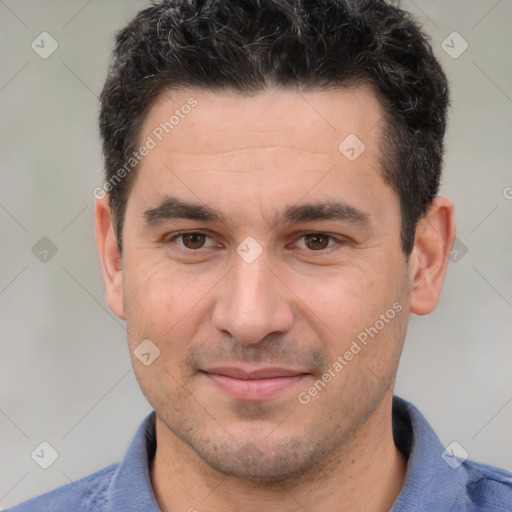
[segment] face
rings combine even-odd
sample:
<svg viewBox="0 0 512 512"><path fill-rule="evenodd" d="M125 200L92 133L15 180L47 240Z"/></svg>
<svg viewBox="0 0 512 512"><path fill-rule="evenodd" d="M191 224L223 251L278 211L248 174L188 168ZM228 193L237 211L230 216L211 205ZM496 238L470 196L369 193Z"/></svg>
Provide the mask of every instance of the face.
<svg viewBox="0 0 512 512"><path fill-rule="evenodd" d="M182 92L163 95L147 115L139 140L152 146L142 161L127 204L123 236L122 268L117 282L123 296L111 294L110 304L126 321L134 371L144 393L171 437L183 442L211 467L227 475L274 480L298 474L317 465L361 428L391 391L406 329L411 289L410 267L401 249L399 196L382 180L378 139L383 126L381 106L368 85L352 90L298 93L275 89L248 98L231 92ZM179 117L166 132L161 127L178 109Z"/></svg>

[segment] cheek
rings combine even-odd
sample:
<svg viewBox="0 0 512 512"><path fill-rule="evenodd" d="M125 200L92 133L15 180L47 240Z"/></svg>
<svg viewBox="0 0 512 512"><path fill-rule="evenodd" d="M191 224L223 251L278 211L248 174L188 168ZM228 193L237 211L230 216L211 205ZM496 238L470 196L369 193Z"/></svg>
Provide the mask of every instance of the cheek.
<svg viewBox="0 0 512 512"><path fill-rule="evenodd" d="M164 408L168 406L169 397L176 401L182 391L180 384L184 377L179 366L179 362L185 352L188 342L193 338L198 323L194 319L200 309L198 298L201 294L200 280L190 280L181 272L164 260L155 258L151 255L145 258L142 253L128 258L124 270L124 296L126 316L127 334L133 369L142 391L154 408ZM150 340L150 344L142 351L139 347L145 346L146 340ZM144 358L144 354L150 352L149 358Z"/></svg>
<svg viewBox="0 0 512 512"><path fill-rule="evenodd" d="M378 353L389 353L390 345L400 344L403 328L402 314L397 313L396 309L407 311L406 283L404 279L405 271L392 263L379 266L376 262L370 265L349 266L327 276L296 283L298 290L302 285L303 309L301 314L317 325L317 335L323 342L332 360L345 353L358 338L375 345ZM372 355L365 350L356 359L361 361Z"/></svg>
<svg viewBox="0 0 512 512"><path fill-rule="evenodd" d="M186 345L186 340L192 338L195 330L207 314L209 292L213 287L218 277L210 274L202 274L200 279L197 274L183 268L158 255L152 254L146 255L141 252L136 257L128 258L124 270L124 296L126 319L131 343L136 344L140 339L150 338L165 352L170 344L175 352L180 353L180 343Z"/></svg>
<svg viewBox="0 0 512 512"><path fill-rule="evenodd" d="M151 251L140 251L127 259L123 274L125 282L125 296L132 305L136 304L139 312L150 310L157 314L160 309L164 309L175 300L175 295L187 295L188 288L183 287L181 274L163 257Z"/></svg>
<svg viewBox="0 0 512 512"><path fill-rule="evenodd" d="M317 318L331 334L345 335L360 324L371 318L379 308L384 299L381 286L371 270L363 267L357 267L353 265L347 266L315 276L300 277L293 286L298 290L298 294L306 307L304 313L308 310L316 314Z"/></svg>

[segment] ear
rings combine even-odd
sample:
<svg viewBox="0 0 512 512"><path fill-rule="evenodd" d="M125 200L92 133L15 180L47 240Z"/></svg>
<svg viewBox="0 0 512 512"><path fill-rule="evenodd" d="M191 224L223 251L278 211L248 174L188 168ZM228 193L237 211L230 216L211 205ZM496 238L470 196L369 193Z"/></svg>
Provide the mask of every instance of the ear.
<svg viewBox="0 0 512 512"><path fill-rule="evenodd" d="M429 209L426 216L419 221L416 231L414 247L409 262L410 273L412 288L410 307L411 312L420 315L428 314L434 310L438 303L449 260L449 256L455 239L455 226L453 206L450 200L444 197L436 197Z"/></svg>
<svg viewBox="0 0 512 512"><path fill-rule="evenodd" d="M102 266L103 275L106 289L106 297L109 308L120 318L124 319L123 287L122 278L122 258L118 246L114 228L112 222L111 212L108 195L104 195L101 199L96 199L95 210L95 226L97 246Z"/></svg>

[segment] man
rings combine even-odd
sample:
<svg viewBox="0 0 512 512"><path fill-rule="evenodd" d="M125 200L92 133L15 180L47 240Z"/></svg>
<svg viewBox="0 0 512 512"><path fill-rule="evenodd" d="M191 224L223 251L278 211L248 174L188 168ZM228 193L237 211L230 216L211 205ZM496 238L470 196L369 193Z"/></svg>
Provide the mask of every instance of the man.
<svg viewBox="0 0 512 512"><path fill-rule="evenodd" d="M452 203L438 194L448 96L447 80L417 24L405 12L382 1L216 0L159 0L142 12L118 35L113 61L101 98L100 122L107 181L96 192L96 230L109 307L125 321L135 375L154 412L143 422L123 462L15 507L12 511L320 511L501 511L512 510L512 475L504 470L448 455L424 418L415 407L393 395L393 386L410 314L428 315L437 305L455 233Z"/></svg>

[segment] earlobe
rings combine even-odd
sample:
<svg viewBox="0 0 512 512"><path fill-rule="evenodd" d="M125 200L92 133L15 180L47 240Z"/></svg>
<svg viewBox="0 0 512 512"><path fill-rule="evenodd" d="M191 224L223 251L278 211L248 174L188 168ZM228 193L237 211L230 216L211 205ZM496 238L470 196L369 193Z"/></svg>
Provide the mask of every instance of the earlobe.
<svg viewBox="0 0 512 512"><path fill-rule="evenodd" d="M107 303L114 314L123 319L124 319L122 260L118 246L114 228L112 223L111 212L108 195L104 197L96 200L95 209L95 227L97 246L102 267L103 275L105 283Z"/></svg>
<svg viewBox="0 0 512 512"><path fill-rule="evenodd" d="M435 198L426 215L419 221L416 231L415 244L410 259L410 272L412 288L410 308L411 312L420 315L428 314L433 311L438 303L449 260L450 252L452 248L455 236L455 227L453 205L450 200L444 197Z"/></svg>

